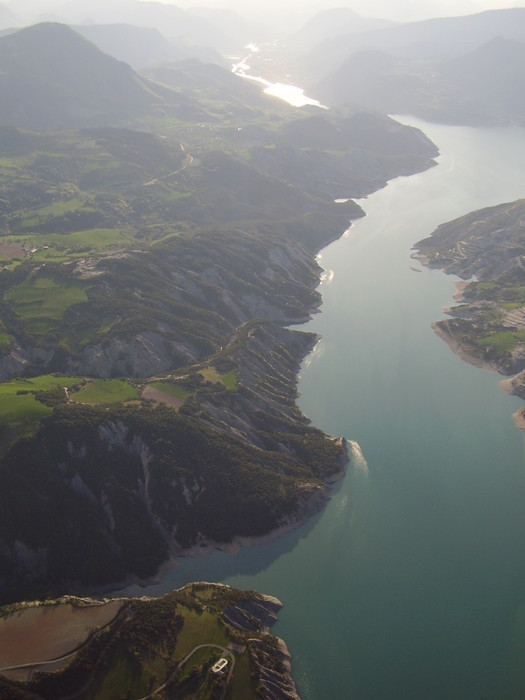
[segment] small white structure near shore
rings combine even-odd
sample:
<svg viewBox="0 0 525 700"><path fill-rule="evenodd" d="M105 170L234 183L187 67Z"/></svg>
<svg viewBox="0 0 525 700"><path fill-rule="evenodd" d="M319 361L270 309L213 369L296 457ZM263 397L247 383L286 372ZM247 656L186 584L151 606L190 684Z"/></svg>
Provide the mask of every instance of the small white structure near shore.
<svg viewBox="0 0 525 700"><path fill-rule="evenodd" d="M217 661L213 666L211 670L213 673L218 674L222 673L227 666L229 661L225 658L223 657Z"/></svg>

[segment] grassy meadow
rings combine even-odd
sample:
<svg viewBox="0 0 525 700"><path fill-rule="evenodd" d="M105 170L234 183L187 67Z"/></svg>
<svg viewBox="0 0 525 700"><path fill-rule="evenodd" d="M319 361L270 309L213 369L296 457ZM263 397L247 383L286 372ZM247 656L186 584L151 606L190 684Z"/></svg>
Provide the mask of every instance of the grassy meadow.
<svg viewBox="0 0 525 700"><path fill-rule="evenodd" d="M72 402L81 403L97 406L111 405L133 400L139 398L139 392L137 388L125 380L117 379L98 379L96 380L88 381L79 391L71 394L70 399Z"/></svg>
<svg viewBox="0 0 525 700"><path fill-rule="evenodd" d="M204 380L215 384L220 383L224 385L228 390L233 391L237 389L238 383L238 379L235 370L231 370L226 373L219 373L215 367L208 367L200 372L200 373Z"/></svg>

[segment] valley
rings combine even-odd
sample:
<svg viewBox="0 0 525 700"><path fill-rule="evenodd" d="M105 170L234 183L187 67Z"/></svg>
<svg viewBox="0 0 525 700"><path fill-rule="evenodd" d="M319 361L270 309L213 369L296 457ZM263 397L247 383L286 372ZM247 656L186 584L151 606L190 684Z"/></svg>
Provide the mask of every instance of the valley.
<svg viewBox="0 0 525 700"><path fill-rule="evenodd" d="M0 152L0 220L3 232L1 287L2 348L0 370L10 408L1 428L3 475L0 594L4 602L36 594L78 593L152 576L164 561L194 547L225 546L237 537L252 538L299 523L326 503L333 479L342 475L346 456L343 440L333 440L311 425L296 407L296 375L301 359L314 346L317 337L286 328L309 318L319 305L317 252L363 213L355 203L334 204L338 196L361 196L385 184L390 177L430 167L437 152L433 144L418 131L354 107L319 115L307 111L292 112L226 71L188 66L198 90L175 91L164 86L162 126L154 112L138 114L134 106L138 81L130 92L130 107L119 105L127 126L73 128L80 118L89 121L113 120L112 107L104 115L76 112L67 131L38 132L3 126ZM51 75L59 46L86 54L86 41L67 28L49 23L2 38L11 51L18 38L26 48L27 32L56 43L49 67ZM236 92L236 104L217 102L217 80ZM197 107L183 120L172 109L189 100ZM96 54L121 83L122 65Z"/></svg>
<svg viewBox="0 0 525 700"><path fill-rule="evenodd" d="M426 298L447 299L409 256L410 245L427 232L427 221L451 220L418 245L419 261L465 279L460 304L434 326L462 356L511 376L506 388L523 397L524 312L521 221L524 201L493 207L495 193L514 191L496 165L506 138L465 128L465 137L432 124L405 125L383 114L408 112L449 124L521 125L521 9L409 24L361 18L345 8L322 13L300 31L274 41L269 29L230 13L123 0L117 20L111 2L86 8L107 25L86 22L80 0L29 27L5 27L0 40L0 697L25 699L146 697L245 698L401 697L492 697L523 686L519 662L522 575L519 551L523 487L505 414L473 440L468 426L496 414L487 382L476 379L462 392L463 372L444 360L427 318ZM229 69L246 55L254 74L304 85L309 98L289 106ZM285 643L268 633L282 604L250 588L278 594L285 606L277 626L294 653L294 680ZM485 417L464 408L473 396L490 396ZM319 359L325 373L314 388L302 378ZM463 147L470 139L469 176L461 180ZM239 40L247 36L267 47L268 55ZM236 587L186 582L224 580ZM39 632L23 642L32 622Z"/></svg>

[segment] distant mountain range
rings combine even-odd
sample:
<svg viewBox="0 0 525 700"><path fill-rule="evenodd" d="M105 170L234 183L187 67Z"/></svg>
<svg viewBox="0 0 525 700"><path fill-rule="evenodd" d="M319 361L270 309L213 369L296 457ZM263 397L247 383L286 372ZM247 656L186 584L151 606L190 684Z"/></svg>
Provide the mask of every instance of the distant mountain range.
<svg viewBox="0 0 525 700"><path fill-rule="evenodd" d="M230 63L212 48L201 47L174 40L169 41L158 29L122 24L113 24L109 25L74 25L74 30L89 40L105 53L129 64L134 70L138 70L160 64L192 58L197 58L206 62L229 67Z"/></svg>
<svg viewBox="0 0 525 700"><path fill-rule="evenodd" d="M497 37L525 42L525 8L495 10L462 17L439 18L393 26L375 31L348 34L342 30L339 35L324 41L321 36L317 46L303 56L300 61L303 71L314 82L323 78L338 68L355 53L367 50L375 50L406 57L426 59L431 58L442 58L466 53Z"/></svg>
<svg viewBox="0 0 525 700"><path fill-rule="evenodd" d="M324 41L343 35L357 34L379 30L395 26L394 22L380 19L363 17L355 12L348 8L334 8L319 12L297 32L288 38L288 43L295 48L309 49Z"/></svg>
<svg viewBox="0 0 525 700"><path fill-rule="evenodd" d="M248 41L254 41L269 40L273 39L270 27L266 25L248 18L232 10L224 8L212 8L203 6L188 8L187 10L190 14L202 18L214 26L217 32L221 33L231 41L239 46L243 46Z"/></svg>
<svg viewBox="0 0 525 700"><path fill-rule="evenodd" d="M247 103L261 107L270 100L255 86L232 75L231 71L216 65L202 63L196 59L174 62L180 56L178 51L156 31L121 25L110 27L82 27L80 31L119 57L129 56L135 65L156 63L154 56L163 57L163 69L150 68L147 76L139 74L127 64L109 55L68 26L56 23L43 23L0 37L0 123L31 129L53 129L114 124L131 125L145 116L152 118L168 114L184 119L199 120L206 116L200 105L202 98L222 101L227 94L244 114ZM193 91L199 89L198 99L192 99ZM215 120L220 118L214 106Z"/></svg>
<svg viewBox="0 0 525 700"><path fill-rule="evenodd" d="M216 104L225 102L228 106L229 113L245 117L255 109L263 110L267 108L271 99L261 91L260 85L247 80L242 80L230 71L216 65L202 62L197 59L189 59L172 63L166 63L141 71L143 75L155 82L167 86L180 93L198 93L200 101L204 101L209 105L212 112L216 110ZM286 111L286 105L282 103L274 106L278 112L281 108Z"/></svg>
<svg viewBox="0 0 525 700"><path fill-rule="evenodd" d="M56 128L118 121L152 111L155 104L164 102L166 98L163 90L142 78L127 65L103 53L91 43L64 25L48 23L24 29L0 39L0 123L29 128Z"/></svg>
<svg viewBox="0 0 525 700"><path fill-rule="evenodd" d="M160 2L133 0L113 0L109 2L101 0L69 0L52 13L48 13L33 18L33 22L53 21L72 25L123 24L158 29L167 39L202 47L209 47L222 52L229 52L237 49L249 40L257 40L266 32L265 28L230 11L224 10L185 10L175 5Z"/></svg>
<svg viewBox="0 0 525 700"><path fill-rule="evenodd" d="M431 120L449 123L473 124L525 123L525 100L523 89L525 78L525 8L443 20L436 20L394 28L383 33L386 48L370 48L356 51L356 41L347 38L347 58L333 71L310 88L310 93L327 105L355 103L390 114L411 114ZM414 40L411 45L399 46L400 38ZM378 34L368 35L371 45L377 42Z"/></svg>

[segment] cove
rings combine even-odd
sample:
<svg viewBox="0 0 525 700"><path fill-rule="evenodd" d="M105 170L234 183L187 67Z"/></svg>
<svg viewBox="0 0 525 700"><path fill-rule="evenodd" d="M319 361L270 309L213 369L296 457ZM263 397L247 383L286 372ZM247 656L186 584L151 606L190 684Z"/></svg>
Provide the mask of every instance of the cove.
<svg viewBox="0 0 525 700"><path fill-rule="evenodd" d="M324 512L299 529L269 543L246 549L233 556L217 552L207 557L185 560L155 587L127 589L126 594L158 594L192 580L213 580L278 596L285 606L273 631L285 639L293 656L293 671L301 698L313 700L337 699L522 698L525 686L525 507L524 435L515 428L511 415L523 402L500 391L497 374L465 364L434 334L430 326L452 302L455 279L423 268L410 257L412 246L442 223L470 211L524 196L525 130L516 129L479 129L441 126L403 119L423 129L442 152L437 166L424 173L395 180L360 203L367 215L319 254L325 273L320 289L324 297L321 312L302 328L322 334L321 342L303 364L299 386L301 410L321 429L349 439L352 459L347 474Z"/></svg>

